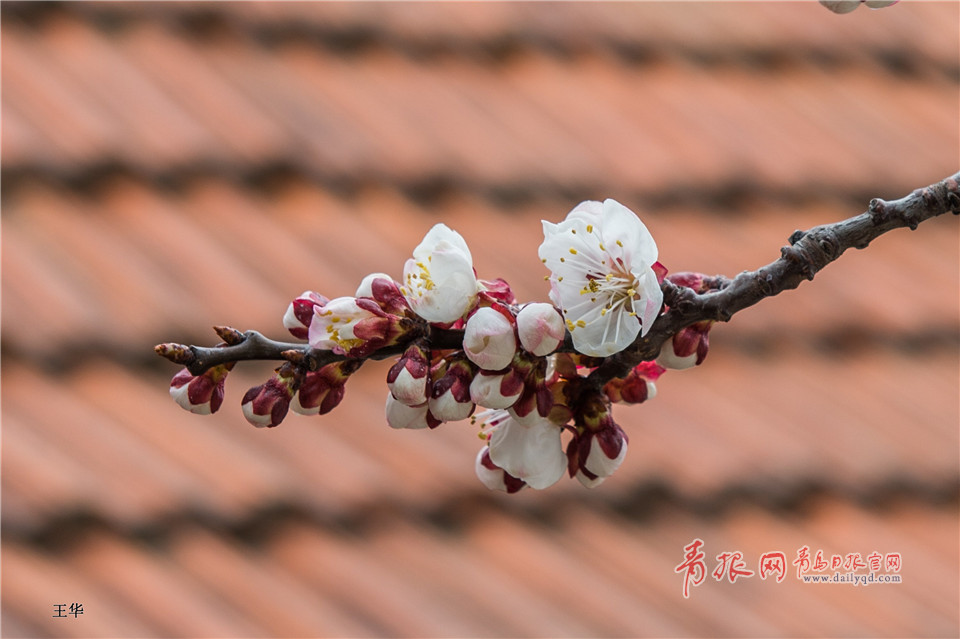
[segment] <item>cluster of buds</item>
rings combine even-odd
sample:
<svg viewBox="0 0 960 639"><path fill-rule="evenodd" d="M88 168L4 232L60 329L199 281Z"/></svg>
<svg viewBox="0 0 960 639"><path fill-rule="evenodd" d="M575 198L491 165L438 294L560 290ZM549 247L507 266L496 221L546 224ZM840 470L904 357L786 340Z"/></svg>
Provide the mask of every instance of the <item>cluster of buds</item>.
<svg viewBox="0 0 960 639"><path fill-rule="evenodd" d="M257 427L276 427L290 411L304 415L327 414L343 400L347 381L367 359L396 358L387 373L386 421L393 429L432 429L446 423L468 420L479 427L483 444L475 462L476 474L486 487L513 493L525 487L545 489L567 474L589 488L600 484L622 464L627 450L627 435L611 416L613 403L639 404L656 396L656 381L666 368L685 368L701 363L707 352L709 321L688 326L666 341L657 362L640 362L619 378L598 380L597 367L647 334L664 308L661 286L665 279L703 294L708 288L702 276L694 274L667 275L650 232L633 212L614 200L581 202L560 224L543 223L544 239L538 253L550 272L550 303L519 304L506 280L478 280L469 247L459 234L441 223L432 227L406 263L399 282L383 272L365 276L352 296L331 298L307 290L290 303L281 323L300 344L270 343L284 361L267 381L246 391L240 404L245 418ZM196 413L214 413L223 402L224 380L236 361L217 363L193 375L188 367L197 364L193 348L169 344L156 347L159 354L189 366L174 377L169 392L182 407ZM243 349L251 337L230 329L217 329L225 348ZM237 359L263 359L252 347Z"/></svg>

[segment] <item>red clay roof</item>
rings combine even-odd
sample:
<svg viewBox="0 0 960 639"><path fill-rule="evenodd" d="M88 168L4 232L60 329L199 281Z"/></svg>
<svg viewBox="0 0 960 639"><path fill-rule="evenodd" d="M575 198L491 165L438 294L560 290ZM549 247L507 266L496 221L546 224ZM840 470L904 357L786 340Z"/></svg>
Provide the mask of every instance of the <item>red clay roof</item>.
<svg viewBox="0 0 960 639"><path fill-rule="evenodd" d="M567 478L545 492L489 493L473 475L477 427L457 422L427 433L391 431L383 418L385 364L370 362L350 381L344 403L325 418L290 416L275 430L254 430L238 410L243 391L270 375L270 364L238 366L228 379L225 406L213 417L190 416L170 401L166 386L176 369L150 352L157 342L215 343L208 326L227 324L284 338L281 318L289 300L309 288L332 296L349 294L368 271L399 275L404 261L432 224L442 221L464 234L481 277L506 277L522 301L547 298L537 251L541 219L558 220L581 199L615 197L643 215L669 268L731 275L771 262L792 232L857 214L872 197L896 198L958 170L958 3L907 3L838 17L815 3L349 3L2 3L2 351L2 633L4 637L329 636L956 636L960 631L958 552L960 254L952 216L886 235L864 251L851 252L797 289L748 309L712 331L712 351L702 367L662 376L655 400L614 413L630 437L630 452L617 474L592 492ZM702 538L711 572L721 552L739 550L754 571L762 553L781 549L790 563L802 546L832 554L902 553L902 584L805 584L790 570L783 584L755 576L728 583L709 578L685 601L676 567L694 538ZM58 603L83 603L79 617L53 617Z"/></svg>

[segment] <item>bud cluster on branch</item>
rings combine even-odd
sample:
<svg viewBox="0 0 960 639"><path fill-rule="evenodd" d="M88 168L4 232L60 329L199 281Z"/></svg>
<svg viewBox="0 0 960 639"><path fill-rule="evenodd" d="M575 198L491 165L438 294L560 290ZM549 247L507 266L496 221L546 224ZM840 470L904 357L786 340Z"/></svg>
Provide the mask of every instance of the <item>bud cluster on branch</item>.
<svg viewBox="0 0 960 639"><path fill-rule="evenodd" d="M222 343L210 348L169 343L156 346L156 353L186 367L173 377L169 392L181 407L198 414L211 414L221 407L227 373L241 360L281 360L271 379L246 391L240 404L245 418L257 427L276 427L290 411L304 415L327 414L342 401L349 378L367 360L395 359L387 373L386 420L392 428L429 429L464 419L478 426L483 445L475 460L476 475L487 487L512 493L526 486L542 490L567 474L590 488L599 484L623 463L629 437L612 417L613 403L639 404L655 396L657 379L668 369L682 369L701 364L708 353L710 328L764 298L798 286L851 247L864 248L876 237L894 228L911 227L942 213L960 213L960 173L895 201L872 200L867 212L843 221L794 233L775 262L732 279L687 272L671 273L660 263L656 242L635 213L614 200L582 202L559 223L544 222L539 255L548 272L550 302L518 303L505 279L479 280L464 237L441 223L434 226L414 250L399 281L381 272L364 277L353 296L332 298L307 290L291 302L281 322L297 342L274 341L257 332L215 327Z"/></svg>

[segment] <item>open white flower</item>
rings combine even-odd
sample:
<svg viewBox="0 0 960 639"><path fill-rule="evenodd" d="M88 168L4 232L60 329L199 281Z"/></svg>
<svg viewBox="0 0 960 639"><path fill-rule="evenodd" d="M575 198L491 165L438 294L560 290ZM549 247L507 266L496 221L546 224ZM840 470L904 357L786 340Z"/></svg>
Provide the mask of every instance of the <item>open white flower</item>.
<svg viewBox="0 0 960 639"><path fill-rule="evenodd" d="M614 200L608 199L603 202L586 201L574 208L560 225L543 221L544 240L539 249L539 256L551 272L551 300L561 309L576 350L590 356L605 357L621 351L650 329L660 310L663 299L659 281L653 267L658 257L657 246L647 228L633 212Z"/></svg>
<svg viewBox="0 0 960 639"><path fill-rule="evenodd" d="M472 256L462 236L443 224L436 224L413 251L413 257L405 264L401 291L415 313L430 322L447 323L457 321L475 305L480 288L473 267Z"/></svg>
<svg viewBox="0 0 960 639"><path fill-rule="evenodd" d="M563 450L561 440L561 427L549 420L536 415L526 418L518 418L507 411L490 411L486 416L486 424L489 447L489 457L492 462L511 476L522 480L535 489L544 489L554 484L561 478L567 467L567 458Z"/></svg>

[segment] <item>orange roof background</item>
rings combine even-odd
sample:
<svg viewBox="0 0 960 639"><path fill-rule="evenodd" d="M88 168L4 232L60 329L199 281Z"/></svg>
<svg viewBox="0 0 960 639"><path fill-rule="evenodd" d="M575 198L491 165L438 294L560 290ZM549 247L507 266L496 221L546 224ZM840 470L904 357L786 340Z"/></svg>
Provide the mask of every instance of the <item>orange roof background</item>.
<svg viewBox="0 0 960 639"><path fill-rule="evenodd" d="M223 409L209 418L188 414L171 402L167 389L176 368L151 352L156 342L216 343L209 326L226 324L285 339L281 318L289 301L308 288L332 297L351 293L369 271L399 275L404 261L432 224L443 221L466 237L480 277L508 279L520 300L546 300L540 219L558 221L580 200L614 197L642 215L668 268L732 275L773 261L793 231L853 216L874 197L895 198L956 172L960 158L960 3L904 2L883 10L834 15L816 3L2 3L2 636L6 637L322 637L957 636L960 631L958 482L960 472L958 221L950 215L885 235L864 251L850 252L798 289L765 301L713 329L710 355L700 368L665 373L654 401L614 410L631 443L619 472L593 491L568 478L546 490L491 494L475 479L476 427L456 422L429 432L393 431L383 418L387 364L370 362L349 382L343 404L325 417L289 416L277 429L254 430L238 410L243 391L269 376L271 363L240 364L229 376ZM790 564L787 579L706 580L685 600L677 567L694 538L702 539L710 572L722 552L740 551L754 572L763 553L780 550L791 564L802 546L831 555L901 554L900 584L804 584ZM82 603L83 615L58 618L56 604Z"/></svg>

